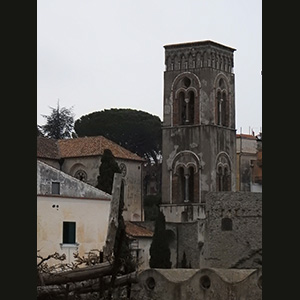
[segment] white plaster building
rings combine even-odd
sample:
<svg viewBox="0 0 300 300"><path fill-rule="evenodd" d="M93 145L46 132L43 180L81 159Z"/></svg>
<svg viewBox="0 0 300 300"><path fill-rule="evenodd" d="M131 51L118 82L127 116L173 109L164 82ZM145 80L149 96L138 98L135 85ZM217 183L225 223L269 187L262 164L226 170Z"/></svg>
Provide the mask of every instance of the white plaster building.
<svg viewBox="0 0 300 300"><path fill-rule="evenodd" d="M102 250L105 243L107 233L111 199L110 195L61 171L56 169L41 161L37 161L37 249L40 256L45 257L56 252L61 255L65 252L66 256L66 263L70 263L74 260L73 255L77 251L81 257L93 249ZM47 261L48 265L58 264L55 259Z"/></svg>

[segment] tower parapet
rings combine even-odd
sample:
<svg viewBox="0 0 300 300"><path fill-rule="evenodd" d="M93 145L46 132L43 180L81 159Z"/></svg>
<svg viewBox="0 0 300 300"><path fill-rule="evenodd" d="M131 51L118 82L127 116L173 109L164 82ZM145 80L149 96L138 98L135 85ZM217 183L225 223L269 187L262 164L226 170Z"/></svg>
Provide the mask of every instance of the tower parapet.
<svg viewBox="0 0 300 300"><path fill-rule="evenodd" d="M192 42L186 43L165 45L165 61L166 71L181 71L190 70L207 67L217 69L221 71L232 73L234 65L233 60L233 53L236 49L208 40L206 41Z"/></svg>

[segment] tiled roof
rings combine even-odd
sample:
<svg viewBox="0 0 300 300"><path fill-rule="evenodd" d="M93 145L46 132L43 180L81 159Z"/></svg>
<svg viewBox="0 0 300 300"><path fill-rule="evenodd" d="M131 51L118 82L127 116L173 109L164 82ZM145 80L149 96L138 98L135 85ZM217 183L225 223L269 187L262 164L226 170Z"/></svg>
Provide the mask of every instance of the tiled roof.
<svg viewBox="0 0 300 300"><path fill-rule="evenodd" d="M38 136L40 137L37 137L37 157L40 158L58 159L60 158L57 144L57 140L43 137Z"/></svg>
<svg viewBox="0 0 300 300"><path fill-rule="evenodd" d="M108 139L102 136L94 136L92 137L83 137L71 139L67 139L53 140L45 138L38 138L38 142L37 147L38 157L51 158L55 159L64 158L77 157L94 156L103 155L105 149L110 149L116 158L127 159L132 160L143 161L143 159L136 154L131 152Z"/></svg>
<svg viewBox="0 0 300 300"><path fill-rule="evenodd" d="M151 237L153 236L153 232L151 230L147 229L146 228L139 225L133 223L129 221L125 221L126 229L125 229L127 234L134 237Z"/></svg>
<svg viewBox="0 0 300 300"><path fill-rule="evenodd" d="M236 134L236 137L239 138L255 139L256 139L256 137L252 135L246 134Z"/></svg>
<svg viewBox="0 0 300 300"><path fill-rule="evenodd" d="M60 151L61 157L65 158L70 157L95 156L99 155L103 155L105 149L110 149L113 155L118 158L143 161L143 159L137 155L122 147L108 139L102 136L94 136L92 137L85 137L70 139L64 139L58 140L59 149Z"/></svg>

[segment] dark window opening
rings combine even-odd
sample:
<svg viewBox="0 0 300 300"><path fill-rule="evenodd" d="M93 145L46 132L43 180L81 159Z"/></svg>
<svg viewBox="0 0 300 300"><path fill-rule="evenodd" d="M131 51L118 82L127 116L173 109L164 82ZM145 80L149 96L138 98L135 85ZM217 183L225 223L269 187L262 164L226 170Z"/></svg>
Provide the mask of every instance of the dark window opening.
<svg viewBox="0 0 300 300"><path fill-rule="evenodd" d="M185 193L184 195L185 187L185 181L184 174L184 170L181 166L181 168L179 168L179 187L178 185L179 191L179 198L181 201L182 203L185 199L184 200Z"/></svg>
<svg viewBox="0 0 300 300"><path fill-rule="evenodd" d="M217 106L216 108L217 110L217 119L216 121L217 125L221 125L221 94L219 91L217 94L217 104L216 102Z"/></svg>
<svg viewBox="0 0 300 300"><path fill-rule="evenodd" d="M232 231L232 220L229 218L223 218L221 222L221 227L222 231Z"/></svg>
<svg viewBox="0 0 300 300"><path fill-rule="evenodd" d="M74 222L63 222L63 244L75 244L76 242L76 223Z"/></svg>
<svg viewBox="0 0 300 300"><path fill-rule="evenodd" d="M222 89L226 88L225 87L224 81L222 77L219 81L219 87Z"/></svg>
<svg viewBox="0 0 300 300"><path fill-rule="evenodd" d="M183 92L180 92L179 97L179 102L180 108L179 106L180 120L180 124L183 125L185 124L186 118L186 107L185 96Z"/></svg>
<svg viewBox="0 0 300 300"><path fill-rule="evenodd" d="M75 174L74 177L82 181L86 182L87 180L87 176L86 172L82 170L78 170Z"/></svg>
<svg viewBox="0 0 300 300"><path fill-rule="evenodd" d="M217 181L216 179L217 183L217 191L221 191L223 190L222 183L222 169L223 168L219 167L217 173Z"/></svg>
<svg viewBox="0 0 300 300"><path fill-rule="evenodd" d="M186 76L183 80L184 87L187 88L191 85L191 80L188 78Z"/></svg>
<svg viewBox="0 0 300 300"><path fill-rule="evenodd" d="M224 169L223 184L223 190L226 191L230 191L231 189L230 178L230 174L227 168Z"/></svg>
<svg viewBox="0 0 300 300"><path fill-rule="evenodd" d="M194 96L194 92L189 92L188 99L189 97L189 101L188 118L189 118L188 123L190 124L194 124L194 101L195 97Z"/></svg>
<svg viewBox="0 0 300 300"><path fill-rule="evenodd" d="M194 113L195 99L194 92L191 91L187 94L183 93L185 92L180 92L179 95L179 105L180 123L182 125L186 125L193 124L194 122Z"/></svg>
<svg viewBox="0 0 300 300"><path fill-rule="evenodd" d="M224 126L228 126L228 108L227 97L225 92L223 92L222 97L222 105L221 103L222 107L221 109L222 119L222 125Z"/></svg>
<svg viewBox="0 0 300 300"><path fill-rule="evenodd" d="M194 201L194 169L195 168L191 167L189 169L189 177L188 181L189 189L189 198L188 200L192 202Z"/></svg>
<svg viewBox="0 0 300 300"><path fill-rule="evenodd" d="M231 176L230 172L226 166L224 169L220 166L219 166L217 171L216 178L216 191L231 191Z"/></svg>
<svg viewBox="0 0 300 300"><path fill-rule="evenodd" d="M210 278L206 275L205 275L201 277L200 280L200 284L203 289L205 289L205 290L210 288L211 284Z"/></svg>
<svg viewBox="0 0 300 300"><path fill-rule="evenodd" d="M60 195L60 183L58 182L52 182L52 188L51 193L53 194Z"/></svg>

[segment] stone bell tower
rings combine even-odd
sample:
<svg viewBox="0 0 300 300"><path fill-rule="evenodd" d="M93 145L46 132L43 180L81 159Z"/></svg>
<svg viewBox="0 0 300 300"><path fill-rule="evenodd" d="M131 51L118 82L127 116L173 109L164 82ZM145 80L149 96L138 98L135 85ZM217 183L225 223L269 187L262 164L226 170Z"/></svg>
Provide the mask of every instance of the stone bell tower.
<svg viewBox="0 0 300 300"><path fill-rule="evenodd" d="M209 40L204 41L167 45L165 47L164 98L162 136L163 140L162 145L163 162L162 169L162 203L161 208L169 222L184 222L193 221L202 217L205 200L205 194L210 191L235 191L236 165L235 97L235 90L233 68L233 54L235 49Z"/></svg>

